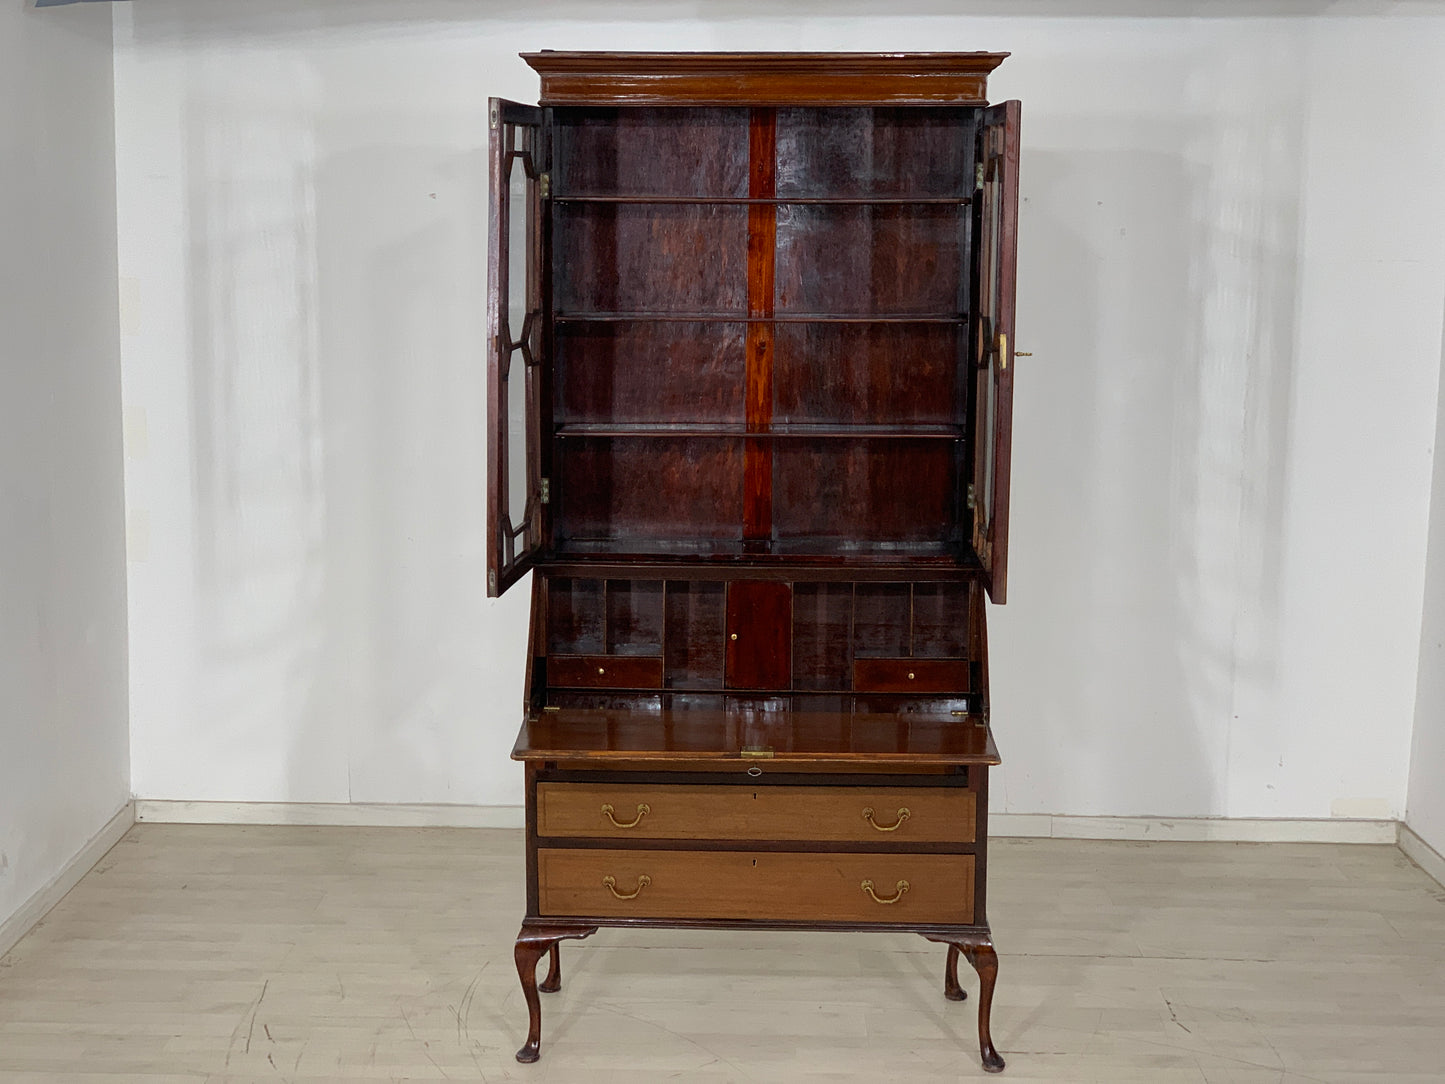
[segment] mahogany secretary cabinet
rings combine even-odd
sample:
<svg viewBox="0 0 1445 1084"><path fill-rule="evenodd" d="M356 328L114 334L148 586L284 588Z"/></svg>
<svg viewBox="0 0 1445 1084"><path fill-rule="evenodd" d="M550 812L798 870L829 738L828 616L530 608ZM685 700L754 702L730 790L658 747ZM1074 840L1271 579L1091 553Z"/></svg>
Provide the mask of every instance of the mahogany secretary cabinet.
<svg viewBox="0 0 1445 1084"><path fill-rule="evenodd" d="M988 1031L997 962L986 918L988 772L999 760L990 730L984 593L1003 603L1006 575L1019 103L986 104L986 76L1008 54L540 53L523 55L541 77L540 106L491 100L489 594L496 595L533 571L524 718L513 756L525 763L527 910L514 952L531 1020L521 1062L540 1056L540 996L560 988L559 942L611 926L775 928L913 932L946 945L944 995L960 1001L959 954L979 972L978 1027L984 1068L1003 1068Z"/></svg>

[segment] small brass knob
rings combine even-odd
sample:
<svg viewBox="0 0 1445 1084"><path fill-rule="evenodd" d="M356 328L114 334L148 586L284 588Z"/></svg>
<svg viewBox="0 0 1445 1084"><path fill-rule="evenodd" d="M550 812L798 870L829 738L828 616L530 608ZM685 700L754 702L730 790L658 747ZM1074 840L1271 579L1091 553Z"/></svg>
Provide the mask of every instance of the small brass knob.
<svg viewBox="0 0 1445 1084"><path fill-rule="evenodd" d="M738 640L738 633L732 633L730 637L731 640L734 641Z"/></svg>
<svg viewBox="0 0 1445 1084"><path fill-rule="evenodd" d="M909 680L915 680L915 675L913 672L909 672L907 676Z"/></svg>
<svg viewBox="0 0 1445 1084"><path fill-rule="evenodd" d="M600 675L604 674L605 672L604 668L600 667L599 667L597 672Z"/></svg>

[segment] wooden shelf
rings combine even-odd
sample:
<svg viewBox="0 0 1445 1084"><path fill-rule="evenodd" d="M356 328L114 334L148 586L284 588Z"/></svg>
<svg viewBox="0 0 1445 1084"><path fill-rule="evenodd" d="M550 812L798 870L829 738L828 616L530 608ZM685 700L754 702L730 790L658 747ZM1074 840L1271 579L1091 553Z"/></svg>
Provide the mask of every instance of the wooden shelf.
<svg viewBox="0 0 1445 1084"><path fill-rule="evenodd" d="M648 561L659 565L716 563L731 566L742 564L816 565L834 569L864 565L879 565L912 575L912 569L932 563L960 573L980 567L970 547L960 541L929 540L920 542L874 542L803 537L754 540L703 538L582 538L558 539L550 556L541 563ZM703 577L699 568L688 571L692 578Z"/></svg>
<svg viewBox="0 0 1445 1084"><path fill-rule="evenodd" d="M771 316L751 316L744 312L671 312L649 311L554 312L553 319L561 323L657 321L715 323L846 323L869 324L962 324L968 320L967 313L918 313L914 314L892 313L864 314L808 313L776 313Z"/></svg>
<svg viewBox="0 0 1445 1084"><path fill-rule="evenodd" d="M561 438L606 437L643 437L662 438L695 436L769 438L883 439L935 439L962 440L967 437L963 426L939 424L918 425L776 424L765 430L748 430L743 423L667 423L651 424L577 423L562 423L554 429L554 435Z"/></svg>
<svg viewBox="0 0 1445 1084"><path fill-rule="evenodd" d="M907 197L865 196L844 197L806 196L746 197L728 196L641 194L554 194L550 197L557 203L749 205L886 206L966 206L972 201L969 196Z"/></svg>

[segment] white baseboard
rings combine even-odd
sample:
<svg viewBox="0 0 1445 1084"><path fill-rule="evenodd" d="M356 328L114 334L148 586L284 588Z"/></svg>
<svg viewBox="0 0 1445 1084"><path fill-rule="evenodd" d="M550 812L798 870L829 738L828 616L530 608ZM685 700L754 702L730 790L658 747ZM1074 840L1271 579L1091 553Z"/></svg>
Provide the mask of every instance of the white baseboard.
<svg viewBox="0 0 1445 1084"><path fill-rule="evenodd" d="M1399 826L1399 848L1427 874L1445 888L1445 858L1403 821Z"/></svg>
<svg viewBox="0 0 1445 1084"><path fill-rule="evenodd" d="M76 885L125 834L135 822L134 803L127 801L117 812L50 881L37 891L11 916L0 924L0 956L4 956Z"/></svg>
<svg viewBox="0 0 1445 1084"><path fill-rule="evenodd" d="M523 806L486 806L446 804L282 803L218 802L136 799L136 821L159 823L389 827L524 828Z"/></svg>
<svg viewBox="0 0 1445 1084"><path fill-rule="evenodd" d="M1398 826L1393 820L1099 817L994 813L990 818L990 835L998 837L1190 841L1310 842L1395 844ZM459 827L520 829L525 826L522 806L482 806L439 804L241 803L136 799L136 821L162 823L355 826L370 827Z"/></svg>
<svg viewBox="0 0 1445 1084"><path fill-rule="evenodd" d="M1397 823L1393 820L1250 818L1196 818L1104 817L991 813L989 819L990 837L1051 838L1106 840L1155 841L1296 842L1390 844L1397 842Z"/></svg>

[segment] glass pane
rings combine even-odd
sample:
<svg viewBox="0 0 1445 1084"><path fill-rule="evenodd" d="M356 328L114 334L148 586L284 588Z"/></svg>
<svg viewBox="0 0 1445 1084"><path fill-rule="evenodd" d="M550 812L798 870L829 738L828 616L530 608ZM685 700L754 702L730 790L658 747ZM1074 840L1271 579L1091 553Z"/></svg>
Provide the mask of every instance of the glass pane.
<svg viewBox="0 0 1445 1084"><path fill-rule="evenodd" d="M529 332L527 313L531 267L529 257L531 247L528 228L529 186L522 157L513 156L510 161L508 184L508 286L507 309L508 333L512 348L508 354L506 375L507 507L508 518L513 530L527 525L531 488L529 482L527 432L528 409L526 349L521 341ZM512 134L515 150L527 150L529 136L528 129L514 127ZM529 533L516 538L511 558L515 558L532 541Z"/></svg>
<svg viewBox="0 0 1445 1084"><path fill-rule="evenodd" d="M507 313L510 340L515 344L522 338L529 294L528 264L527 259L529 247L528 220L529 197L526 172L522 159L515 156L510 159L509 179L508 268L508 306ZM513 129L512 136L517 151L527 148L527 129Z"/></svg>
<svg viewBox="0 0 1445 1084"><path fill-rule="evenodd" d="M506 382L507 398L506 438L507 442L507 486L508 516L513 530L526 523L529 492L526 435L527 423L526 368L523 362L521 349L510 352L510 364ZM517 539L516 545L518 550L524 549L531 536L525 535Z"/></svg>
<svg viewBox="0 0 1445 1084"><path fill-rule="evenodd" d="M979 371L980 427L978 444L980 463L981 486L976 494L975 520L979 533L988 534L993 504L996 400L996 386L993 369L995 363L990 347L989 366Z"/></svg>

